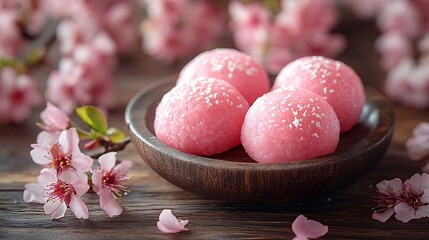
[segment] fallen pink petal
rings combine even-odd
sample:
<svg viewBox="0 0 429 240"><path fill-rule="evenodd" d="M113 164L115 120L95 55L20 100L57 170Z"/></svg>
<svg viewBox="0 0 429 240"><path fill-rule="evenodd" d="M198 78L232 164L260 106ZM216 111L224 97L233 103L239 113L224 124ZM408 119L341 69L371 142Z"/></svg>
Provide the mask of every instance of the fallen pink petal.
<svg viewBox="0 0 429 240"><path fill-rule="evenodd" d="M299 215L294 221L292 224L292 230L296 236L297 237L293 239L315 239L320 237L324 235L328 232L328 226L326 226L317 221L306 219L308 218L303 215Z"/></svg>
<svg viewBox="0 0 429 240"><path fill-rule="evenodd" d="M171 210L169 209L165 209L160 213L159 217L159 221L157 222L157 226L160 231L164 233L177 233L188 230L188 229L185 228L185 226L188 222L188 220L184 220L178 219L173 215Z"/></svg>

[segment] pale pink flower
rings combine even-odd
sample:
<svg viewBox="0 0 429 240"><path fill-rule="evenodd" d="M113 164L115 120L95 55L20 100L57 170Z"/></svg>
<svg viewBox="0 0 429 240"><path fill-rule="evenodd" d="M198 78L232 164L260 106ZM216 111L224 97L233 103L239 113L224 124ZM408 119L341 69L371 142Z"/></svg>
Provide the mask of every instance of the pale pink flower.
<svg viewBox="0 0 429 240"><path fill-rule="evenodd" d="M403 186L402 181L398 178L396 178L388 181L384 180L380 182L376 185L377 190L380 195L375 201L377 205L374 209L373 207L374 213L372 214L372 218L381 222L387 221L394 213L394 208L398 203L403 190Z"/></svg>
<svg viewBox="0 0 429 240"><path fill-rule="evenodd" d="M112 39L115 46L115 53L123 53L128 52L133 49L137 42L138 38L138 33L137 28L133 14L134 1L120 1L116 0L96 1L76 0L71 3L50 3L45 6L49 12L59 13L58 9L68 8L68 10L60 12L60 14L53 14L63 18L57 29L57 36L60 41L60 48L62 53L68 56L74 51L74 47L80 44L86 44L92 41L94 37L101 33L106 33Z"/></svg>
<svg viewBox="0 0 429 240"><path fill-rule="evenodd" d="M186 5L187 1L181 1L164 0L162 1L145 1L148 11L148 17L143 21L141 29L143 40L143 49L152 57L163 62L170 63L182 58L194 55L212 43L222 34L224 33L226 25L225 14L212 1L196 1ZM195 19L201 19L204 18L204 21L195 21Z"/></svg>
<svg viewBox="0 0 429 240"><path fill-rule="evenodd" d="M385 6L387 4L391 2L391 0L358 0L360 1L352 0L346 0L345 2L354 12L357 16L364 19L368 19L373 17L377 15Z"/></svg>
<svg viewBox="0 0 429 240"><path fill-rule="evenodd" d="M271 20L272 17L270 12L263 6L261 2L253 2L246 4L244 4L239 1L232 1L229 5L229 12L231 17L235 44L237 48L247 53L262 62L266 58L270 58L268 51L270 50L271 42L271 29L273 29L273 35L277 34L276 38L282 38L282 42L284 47L287 43L290 36L279 36L286 31L275 26L274 26ZM276 57L272 57L275 61L271 62L278 62ZM275 49L280 51L280 48Z"/></svg>
<svg viewBox="0 0 429 240"><path fill-rule="evenodd" d="M178 219L173 215L171 210L169 209L165 209L160 213L159 217L159 221L157 222L157 226L160 231L164 233L176 233L187 230L189 230L185 228L185 226L189 221L188 220L184 220Z"/></svg>
<svg viewBox="0 0 429 240"><path fill-rule="evenodd" d="M76 106L81 105L93 104L103 108L109 107L113 102L113 92L111 67L116 63L113 55L115 51L115 46L107 35L100 33L90 42L86 44L78 44L75 48L70 58L62 58L59 64L59 70L52 72L48 79L48 86L46 96L48 100L56 104L62 110L67 113L71 113Z"/></svg>
<svg viewBox="0 0 429 240"><path fill-rule="evenodd" d="M424 66L426 65L416 66L412 59L407 58L403 60L400 64L389 72L385 84L385 93L391 98L405 105L423 109L429 106L429 95L427 91L429 88L429 69Z"/></svg>
<svg viewBox="0 0 429 240"><path fill-rule="evenodd" d="M47 101L47 107L40 113L40 117L43 122L37 124L40 128L44 130L38 134L36 143L43 145L50 145L58 140L59 136L60 136L61 132L70 126L70 120L68 116L54 105Z"/></svg>
<svg viewBox="0 0 429 240"><path fill-rule="evenodd" d="M277 73L287 64L291 61L303 56L312 55L317 55L332 56L340 52L343 48L345 44L345 40L341 35L328 33L337 21L336 9L330 0L314 1L305 0L301 1L287 0L280 1L279 12L275 14L271 12L260 2L252 2L245 4L238 1L232 1L229 5L229 11L232 21L234 42L239 49L247 53L263 64L270 73Z"/></svg>
<svg viewBox="0 0 429 240"><path fill-rule="evenodd" d="M112 5L104 14L102 19L104 28L109 34L113 40L116 47L116 51L120 54L129 52L135 48L137 43L138 37L138 32L134 17L132 12L133 10L128 2L119 2L119 3ZM120 29L120 31L117 30Z"/></svg>
<svg viewBox="0 0 429 240"><path fill-rule="evenodd" d="M284 26L294 35L299 36L311 34L317 32L325 32L330 30L336 23L338 18L336 8L331 0L320 0L316 1L308 0L302 0L298 1L294 0L281 0L282 10L278 15L276 19L276 24Z"/></svg>
<svg viewBox="0 0 429 240"><path fill-rule="evenodd" d="M386 4L377 19L378 27L384 32L393 31L397 31L404 35L408 37L413 38L418 36L421 30L421 25L419 19L419 13L409 1L401 1L390 1L389 4Z"/></svg>
<svg viewBox="0 0 429 240"><path fill-rule="evenodd" d="M87 192L89 188L87 177L84 173L81 177L68 182L58 179L56 169L54 168L46 169L45 167L41 172L37 179L37 184L33 183L27 184L25 185L26 189L24 192L24 201L29 202L44 203L44 210L46 214L50 214L52 219L62 218L66 211L68 205L70 208L77 218L87 219L89 216L88 209L84 202L81 200L81 196Z"/></svg>
<svg viewBox="0 0 429 240"><path fill-rule="evenodd" d="M26 41L25 41L23 32L29 35L33 35L39 32L43 25L45 18L44 14L40 6L39 1L17 0L0 0L0 57L11 57L9 58L17 57L20 51L23 47Z"/></svg>
<svg viewBox="0 0 429 240"><path fill-rule="evenodd" d="M391 31L384 33L376 40L375 44L375 48L381 55L381 63L382 67L386 70L390 70L398 66L403 60L411 57L412 49L412 45L409 39L401 33L397 31Z"/></svg>
<svg viewBox="0 0 429 240"><path fill-rule="evenodd" d="M28 117L31 112L31 108L37 106L40 102L40 96L37 90L37 86L35 80L27 74L19 73L14 69L9 67L0 69L0 122L14 122L18 123L24 121Z"/></svg>
<svg viewBox="0 0 429 240"><path fill-rule="evenodd" d="M0 10L0 57L8 57L12 58L17 56L23 46L25 42L22 36L20 28L18 24L18 17L15 12L11 12Z"/></svg>
<svg viewBox="0 0 429 240"><path fill-rule="evenodd" d="M171 63L187 55L190 50L188 49L189 43L187 43L187 39L183 39L181 30L177 29L162 21L162 19L146 19L142 24L143 46L144 51L149 55L155 59L167 63Z"/></svg>
<svg viewBox="0 0 429 240"><path fill-rule="evenodd" d="M122 214L122 209L116 201L116 199L122 196L123 192L127 192L125 182L129 179L128 174L132 166L131 161L116 161L116 152L111 152L101 155L98 160L100 164L101 168L97 170L93 170L92 180L93 184L93 189L100 197L100 207L111 217Z"/></svg>
<svg viewBox="0 0 429 240"><path fill-rule="evenodd" d="M179 20L180 16L186 7L189 2L189 0L160 0L156 1L148 0L144 0L140 1L142 2L144 6L147 10L147 14L149 18L156 18L161 17L166 18L166 21L170 22L174 22Z"/></svg>
<svg viewBox="0 0 429 240"><path fill-rule="evenodd" d="M42 122L39 126L46 131L52 132L56 132L64 130L69 126L70 122L70 120L68 116L62 111L50 102L47 102L47 106L46 107L40 114L40 118Z"/></svg>
<svg viewBox="0 0 429 240"><path fill-rule="evenodd" d="M411 160L419 160L429 155L429 123L425 122L422 122L413 129L413 136L407 140L406 145L405 145L408 151L408 154Z"/></svg>
<svg viewBox="0 0 429 240"><path fill-rule="evenodd" d="M90 170L94 160L81 152L78 145L79 143L79 138L75 128L71 128L61 132L58 141L50 145L32 144L31 146L33 149L30 154L34 162L41 165L55 169L58 173L60 180L67 182L72 182L86 174L84 173Z"/></svg>
<svg viewBox="0 0 429 240"><path fill-rule="evenodd" d="M56 29L56 35L59 41L60 50L63 55L71 55L74 49L77 44L85 43L94 37L95 33L95 29L91 31L84 28L86 27L77 21L73 21L72 19L65 19L67 20L62 20L59 24Z"/></svg>
<svg viewBox="0 0 429 240"><path fill-rule="evenodd" d="M211 1L207 1L203 0L194 2L187 7L187 11L183 15L182 21L187 27L183 31L183 37L189 39L191 46L188 48L191 49L190 54L195 54L199 52L199 51L208 47L217 39L225 33L227 25L227 18L226 12L220 7L216 4ZM196 21L196 19L204 19L204 21Z"/></svg>
<svg viewBox="0 0 429 240"><path fill-rule="evenodd" d="M316 221L307 219L304 215L299 215L294 221L292 224L292 230L296 236L293 240L298 240L315 239L320 237L324 235L328 232L328 226L326 226Z"/></svg>
<svg viewBox="0 0 429 240"><path fill-rule="evenodd" d="M395 218L405 223L413 219L419 219L423 217L429 217L429 174L424 173L422 174L417 174L413 175L410 179L405 181L403 187L403 191L401 202L394 207L395 214Z"/></svg>

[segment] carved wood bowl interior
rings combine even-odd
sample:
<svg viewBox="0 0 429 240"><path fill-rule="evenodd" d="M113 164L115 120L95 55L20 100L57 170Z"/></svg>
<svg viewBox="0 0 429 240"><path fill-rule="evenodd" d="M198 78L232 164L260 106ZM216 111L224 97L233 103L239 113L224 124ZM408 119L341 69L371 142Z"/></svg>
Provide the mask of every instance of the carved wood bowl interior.
<svg viewBox="0 0 429 240"><path fill-rule="evenodd" d="M185 153L167 146L155 136L153 126L155 110L163 95L171 89L175 84L176 77L170 77L140 91L129 103L126 110L126 119L133 144L145 162L162 177L171 183L187 191L210 198L238 202L283 202L316 195L330 191L355 181L371 170L383 156L390 144L394 127L394 119L393 108L385 98L374 89L366 89L366 95L367 99L359 123L349 131L341 135L339 145L334 153L308 160L298 162L274 164L262 164L254 162L246 153L241 145L226 152L208 157L203 157Z"/></svg>

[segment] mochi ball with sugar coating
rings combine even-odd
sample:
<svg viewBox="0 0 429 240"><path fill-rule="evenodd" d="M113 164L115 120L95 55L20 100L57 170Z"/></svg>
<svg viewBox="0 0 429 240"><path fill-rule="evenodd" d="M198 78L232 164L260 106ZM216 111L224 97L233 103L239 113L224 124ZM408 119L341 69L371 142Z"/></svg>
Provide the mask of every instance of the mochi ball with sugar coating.
<svg viewBox="0 0 429 240"><path fill-rule="evenodd" d="M240 131L246 113L249 107L248 103L240 93L232 86L225 81L216 79L200 78L200 79L182 84L176 86L164 95L156 110L154 125L156 136L164 143L174 148L187 153L199 155L211 155L223 152L240 144Z"/></svg>
<svg viewBox="0 0 429 240"><path fill-rule="evenodd" d="M248 55L239 51L232 49L215 49L200 54L191 61L182 69L177 82L178 85L195 79L199 77L214 78L225 80L236 88L244 97L248 102L251 106L255 100L270 90L270 85L268 76L264 68L256 61Z"/></svg>
<svg viewBox="0 0 429 240"><path fill-rule="evenodd" d="M359 120L365 101L365 95L363 86L361 80L354 70L342 62L319 56L305 57L296 60L290 63L283 68L278 75L272 89L292 87L305 88L323 97L333 108L339 119L341 128L341 132L345 132L351 129Z"/></svg>
<svg viewBox="0 0 429 240"><path fill-rule="evenodd" d="M254 104L250 107L244 121L241 133L241 139L243 147L252 159L260 163L274 163L289 162L309 159L334 152L339 141L339 134L340 130L339 121L331 106L320 96L308 90L295 88L286 89L280 88L264 95L256 100Z"/></svg>

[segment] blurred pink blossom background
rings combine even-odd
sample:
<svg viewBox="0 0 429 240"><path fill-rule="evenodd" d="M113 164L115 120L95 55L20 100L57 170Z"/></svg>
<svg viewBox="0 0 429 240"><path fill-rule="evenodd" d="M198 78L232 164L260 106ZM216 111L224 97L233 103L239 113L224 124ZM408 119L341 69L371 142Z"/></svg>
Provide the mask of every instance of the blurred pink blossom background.
<svg viewBox="0 0 429 240"><path fill-rule="evenodd" d="M382 33L373 46L380 54L380 66L387 71L385 89L387 95L400 103L417 108L427 108L429 104L429 71L427 67L429 60L429 8L429 2L424 0L349 0L337 1L331 0L225 1L195 0L106 0L102 1L92 0L54 1L50 0L0 0L0 110L2 123L23 122L29 115L32 109L42 103L43 99L51 102L67 113L77 106L91 104L106 110L114 104L113 74L118 63L126 54L135 54L139 49L156 61L167 65L188 60L205 50L214 48L231 39L236 48L247 53L264 65L271 74L277 74L282 67L297 58L309 55L320 55L334 57L345 48L346 40L342 35L333 31L340 21L340 11L344 4L354 10L357 16L364 19L373 19ZM47 62L48 52L58 53L58 61L51 62L55 67L46 78L36 79L33 74L35 68ZM48 26L56 26L50 39L36 49L29 49L30 44L46 34Z"/></svg>

